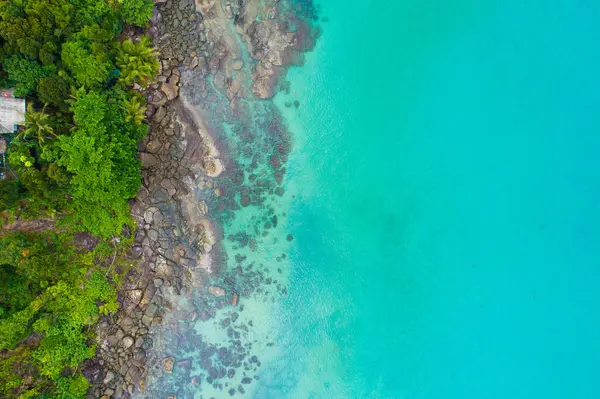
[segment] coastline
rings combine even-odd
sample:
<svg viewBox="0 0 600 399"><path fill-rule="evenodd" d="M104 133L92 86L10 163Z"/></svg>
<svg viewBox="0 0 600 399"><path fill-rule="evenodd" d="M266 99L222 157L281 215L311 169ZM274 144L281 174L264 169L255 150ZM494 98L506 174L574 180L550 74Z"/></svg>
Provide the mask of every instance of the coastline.
<svg viewBox="0 0 600 399"><path fill-rule="evenodd" d="M168 387L151 383L162 378L182 378L181 383L194 387L204 380L221 393L249 353L239 340L230 348L211 349L202 344L202 333L181 321L209 320L226 307L243 310L243 303L266 279L263 274L239 267L235 271L237 282L232 282L230 271L223 270L231 255L226 250L225 239L256 251L256 240L244 234L225 238L224 227L241 208L257 207L274 217L265 204L270 196L283 196L282 180L289 143L288 133L278 120L274 106L268 101L280 87L288 66L301 60L301 53L309 50L316 34L307 17L299 14L290 20L291 3L250 1L241 7L231 4L169 0L157 2L147 33L159 51L161 66L157 83L142 92L148 101L149 136L139 144L144 184L131 204L132 214L139 224L131 257L139 259L138 267L131 271L118 293L121 307L117 314L100 322L97 327L99 353L87 366L84 373L92 385L87 397L152 397L169 394ZM169 349L172 340L185 336L206 357L205 349L219 358L200 364L195 376L177 373L177 369L192 368L192 359L179 360ZM250 147L257 143L257 151L248 165L240 163L239 156ZM221 129L225 122L245 130L238 138L229 136ZM237 372L238 392L243 395L251 379ZM252 181L244 179L245 170L261 170ZM223 334L241 335L220 323ZM268 119L257 125L256 116ZM221 366L229 364L229 372ZM238 358L230 355L237 350Z"/></svg>

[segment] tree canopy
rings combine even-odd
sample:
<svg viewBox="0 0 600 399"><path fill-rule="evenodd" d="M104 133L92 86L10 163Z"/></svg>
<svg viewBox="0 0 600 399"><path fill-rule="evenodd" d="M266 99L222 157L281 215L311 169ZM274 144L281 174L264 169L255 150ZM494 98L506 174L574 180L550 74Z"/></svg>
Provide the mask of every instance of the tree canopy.
<svg viewBox="0 0 600 399"><path fill-rule="evenodd" d="M126 226L133 226L127 201L134 197L141 184L140 162L137 156L137 144L147 132L144 99L132 86L149 84L158 70L157 56L148 37L129 38L122 34L123 25L147 26L154 4L154 0L0 0L0 88L14 88L15 96L28 98L27 119L8 147L7 158L10 169L19 178L0 180L0 214L4 223L40 218L53 222L44 232L0 230L0 398L84 398L89 385L78 365L95 354L93 325L101 316L118 310L115 287L119 276L108 265L120 241L119 253L124 252L133 239L125 234ZM81 232L95 236L99 243L95 248L82 251L74 245L74 235Z"/></svg>

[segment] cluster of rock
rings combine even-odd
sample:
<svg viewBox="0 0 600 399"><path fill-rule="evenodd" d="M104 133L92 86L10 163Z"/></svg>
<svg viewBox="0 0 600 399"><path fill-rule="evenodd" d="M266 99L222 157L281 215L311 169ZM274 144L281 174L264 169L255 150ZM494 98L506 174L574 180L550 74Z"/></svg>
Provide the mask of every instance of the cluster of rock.
<svg viewBox="0 0 600 399"><path fill-rule="evenodd" d="M230 174L219 182L215 179L223 169L213 146L201 132L198 117L185 108L190 102L179 99L182 84L203 99L203 106L223 107L218 92L223 93L232 106L237 98L256 96L259 100L271 97L287 66L299 60L302 52L311 47L314 34L308 24L277 0L239 0L154 0L157 4L147 32L160 54L160 71L156 82L146 88L136 87L148 100L149 136L139 144L143 184L131 206L132 214L139 221L131 257L138 264L129 274L119 293L121 308L117 314L100 322L97 327L98 356L86 366L84 373L92 385L88 398L129 398L145 390L145 382L150 370L149 350L157 345L155 334L174 306L168 299L195 289L206 294L201 300L208 304L199 316L203 321L215 315L210 307L238 306L239 296L249 296L266 279L261 273L239 267L234 274L245 276L245 288L237 293L232 282L222 286L209 284L208 275L213 272L210 257L217 240L208 212L211 206L221 212L238 207L238 191L241 207L259 203L262 193L283 194L281 184L289 147L285 140L278 144L268 143L270 154L254 154L253 168L259 157L267 157L273 172L272 183L249 172L252 188L243 186L243 172ZM234 326L237 315L224 324L232 340L232 347L215 349L207 345L191 331L188 344L205 350L202 368L207 370L207 382L217 384L224 377L234 377L236 367L245 367L246 372L259 366L258 360L247 361L248 348L241 343L239 335L250 329L252 324ZM160 372L171 373L178 362L166 353L160 360ZM280 137L278 121L270 121L261 129L274 131L277 141ZM240 238L240 247L256 245L256 240ZM276 215L265 221L265 229L277 226ZM226 192L225 187L238 184L240 190ZM244 374L241 384L247 384L252 380ZM202 189L206 198L198 198L198 188ZM208 361L216 352L219 360ZM241 49L237 34L246 48ZM240 384L236 392L245 391ZM194 376L192 382L201 380Z"/></svg>
<svg viewBox="0 0 600 399"><path fill-rule="evenodd" d="M149 102L148 116L150 123L150 135L139 144L143 184L131 206L133 215L139 221L131 256L139 262L136 268L130 272L119 293L121 308L113 318L101 321L97 326L98 346L97 364L87 368L86 375L95 386L90 392L89 398L117 398L130 397L137 389L144 391L147 372L147 350L153 346L152 326L160 324L165 311L170 305L165 298L173 293L177 294L201 283L199 275L189 272L201 266L199 259L213 248L212 235L207 232L211 225L204 219L190 219L186 213L186 198L193 194L185 182L190 179L190 174L203 173L198 170L207 154L201 137L193 127L180 120L181 112L177 103L180 73L177 61L162 58L159 81L143 91Z"/></svg>

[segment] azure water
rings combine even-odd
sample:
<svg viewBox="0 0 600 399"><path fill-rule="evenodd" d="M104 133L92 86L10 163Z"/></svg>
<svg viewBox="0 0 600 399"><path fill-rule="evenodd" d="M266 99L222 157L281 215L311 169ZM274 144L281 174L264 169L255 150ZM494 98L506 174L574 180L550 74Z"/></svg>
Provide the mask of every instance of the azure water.
<svg viewBox="0 0 600 399"><path fill-rule="evenodd" d="M322 36L304 66L290 71L291 93L275 98L295 137L286 185L290 203L288 226L295 238L291 247L289 295L271 309L270 318L282 351L264 365L255 398L600 398L597 361L600 357L599 267L600 139L600 73L600 3L562 0L550 1L362 1L321 0ZM284 105L294 100L301 102L298 109Z"/></svg>

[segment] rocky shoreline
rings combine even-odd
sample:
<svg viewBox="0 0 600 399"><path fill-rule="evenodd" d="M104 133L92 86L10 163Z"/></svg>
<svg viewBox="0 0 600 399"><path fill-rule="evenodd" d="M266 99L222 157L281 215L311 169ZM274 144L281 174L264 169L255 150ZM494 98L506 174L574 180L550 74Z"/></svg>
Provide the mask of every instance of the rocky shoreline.
<svg viewBox="0 0 600 399"><path fill-rule="evenodd" d="M88 398L162 397L147 395L147 377L171 373L179 361L160 349L170 333L188 337L197 350L210 352L202 366L207 375L187 376L195 386L203 380L221 389L226 386L222 381L235 375L238 368L258 367L260 361L249 356L238 338L244 332L232 329L230 316L222 327L231 331L233 348L208 348L189 326L181 331L180 320L208 319L215 316L215 309L240 307L239 303L262 284L273 280L250 268L241 269L242 255L235 255L240 264L233 277L220 273L227 256L223 248L223 225L240 208L261 205L268 196L283 194L282 182L289 145L285 131L266 104L252 102L271 97L286 84L283 80L287 66L302 62L302 53L312 48L317 33L310 23L315 18L310 2L248 0L237 2L210 0L157 0L148 32L159 52L161 66L157 82L142 92L148 101L149 136L138 145L143 168L143 185L130 205L138 226L131 255L138 265L129 273L119 292L121 307L117 314L103 319L97 326L98 356L87 364L84 373L92 385ZM239 123L239 142L228 142L220 129L223 122ZM226 238L242 247L256 245L256 240L242 232ZM269 132L260 149L252 150L248 144L257 138L253 128ZM277 216L265 207L265 230L277 226ZM199 312L186 305L192 295L204 305ZM250 161L246 166L234 161L235 154L245 154ZM259 124L253 109L258 107L269 120ZM241 385L236 389L229 388L229 395L245 392ZM249 384L251 377L240 377L241 384ZM209 360L214 355L219 357L219 362Z"/></svg>

